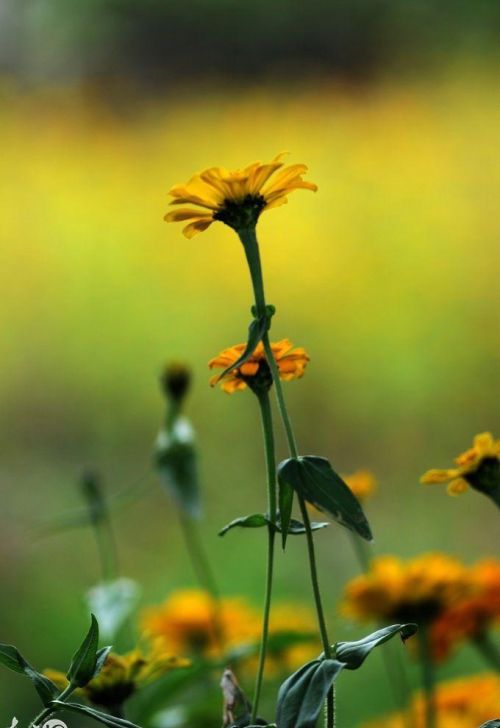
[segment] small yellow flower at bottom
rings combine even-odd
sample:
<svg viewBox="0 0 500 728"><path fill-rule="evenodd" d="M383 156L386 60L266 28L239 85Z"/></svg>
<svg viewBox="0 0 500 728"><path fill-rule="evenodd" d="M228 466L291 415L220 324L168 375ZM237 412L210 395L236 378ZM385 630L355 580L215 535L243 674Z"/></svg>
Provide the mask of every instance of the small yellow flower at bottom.
<svg viewBox="0 0 500 728"><path fill-rule="evenodd" d="M272 380L262 342L259 343L251 356L241 367L232 370L220 380L221 389L229 394L246 389L259 379L270 384ZM288 339L284 339L270 344L279 371L280 379L284 381L289 381L303 377L309 358L304 348L294 348L292 343ZM247 344L238 344L222 351L218 356L210 360L208 364L210 369L220 368L224 370L235 363L244 351ZM215 375L210 381L211 386L215 386L219 381L219 376Z"/></svg>
<svg viewBox="0 0 500 728"><path fill-rule="evenodd" d="M100 673L85 686L76 691L94 705L112 710L118 708L142 686L154 681L167 672L175 668L187 667L191 664L189 660L177 658L163 649L156 643L152 647L149 653L144 654L138 649L122 655L110 653ZM63 690L69 682L63 673L47 668L43 673Z"/></svg>
<svg viewBox="0 0 500 728"><path fill-rule="evenodd" d="M448 469L430 469L420 479L421 484L437 484L448 483L447 491L451 495L459 495L471 486L488 495L488 489L500 488L500 440L495 440L490 432L486 432L474 436L473 446L455 459L456 467Z"/></svg>

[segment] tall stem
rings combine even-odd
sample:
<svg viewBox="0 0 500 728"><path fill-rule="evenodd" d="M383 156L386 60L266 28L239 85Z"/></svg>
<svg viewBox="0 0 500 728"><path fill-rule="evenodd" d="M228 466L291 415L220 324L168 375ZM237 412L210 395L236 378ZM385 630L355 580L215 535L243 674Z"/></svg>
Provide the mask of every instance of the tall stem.
<svg viewBox="0 0 500 728"><path fill-rule="evenodd" d="M272 415L270 399L267 391L257 392L260 409L265 451L267 476L267 503L269 520L268 533L266 580L261 641L258 667L255 685L252 712L251 723L255 724L257 718L266 658L268 642L273 580L277 513L276 480L276 461Z"/></svg>
<svg viewBox="0 0 500 728"><path fill-rule="evenodd" d="M422 625L418 630L420 659L422 672L422 684L425 700L425 728L436 728L435 682L434 669L430 650L428 630L426 626Z"/></svg>
<svg viewBox="0 0 500 728"><path fill-rule="evenodd" d="M330 657L331 651L323 609L319 585L313 536L309 516L304 498L298 494L298 500L305 528L311 580L320 634L324 653L326 658ZM238 231L239 236L243 245L249 268L254 292L256 312L259 317L266 315L266 305L259 247L255 228L246 228ZM298 450L293 430L286 406L278 370L271 346L267 330L262 339L267 362L271 372L281 418L283 423L290 453L293 458L298 458ZM332 687L327 698L327 728L334 728L334 695Z"/></svg>

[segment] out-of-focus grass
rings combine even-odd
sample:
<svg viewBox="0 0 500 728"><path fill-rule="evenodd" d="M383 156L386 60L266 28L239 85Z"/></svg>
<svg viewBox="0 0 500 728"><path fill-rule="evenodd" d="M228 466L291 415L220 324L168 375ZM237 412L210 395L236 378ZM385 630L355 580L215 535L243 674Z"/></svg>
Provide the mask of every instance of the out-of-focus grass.
<svg viewBox="0 0 500 728"><path fill-rule="evenodd" d="M224 590L261 600L263 545L255 533L230 533L225 542L214 536L218 527L235 516L257 510L264 501L258 417L250 394L226 396L207 387L206 361L219 350L244 338L252 298L241 249L232 232L218 224L190 242L181 237L181 226L162 223L169 187L209 164L236 166L289 149L291 162L305 161L320 192L293 194L288 206L264 215L259 226L269 301L278 307L272 336L287 336L310 351L311 363L304 381L286 386L302 450L327 455L341 472L367 466L382 481L378 497L369 505L378 552L446 549L469 560L493 551L497 516L486 500L473 493L452 501L441 488L422 489L417 478L429 466L446 466L478 430L498 430L500 221L497 211L500 188L500 91L491 77L457 75L440 81L381 87L357 94L326 85L314 90L256 90L232 95L204 90L113 113L78 93L23 94L8 89L0 115L3 142L1 284L2 509L0 515L3 641L15 642L41 666L67 658L86 621L79 593L99 577L92 540L83 532L33 542L30 529L35 522L77 504L74 478L82 464L101 466L115 491L146 478L152 482L151 494L116 517L124 571L144 583L145 601L160 599L168 589L191 579L172 512L148 475L150 446L162 413L155 377L162 362L172 357L189 360L197 376L188 408L200 435L207 515L204 533ZM317 536L330 617L336 626L335 603L342 582L357 570L345 534L333 528ZM388 695L379 663L345 679L338 708L349 728ZM277 593L304 598L308 591L302 542L295 540L277 568ZM2 710L26 721L32 710L16 677L2 674ZM348 699L362 682L373 697L362 704ZM344 624L340 638L358 635L360 630Z"/></svg>

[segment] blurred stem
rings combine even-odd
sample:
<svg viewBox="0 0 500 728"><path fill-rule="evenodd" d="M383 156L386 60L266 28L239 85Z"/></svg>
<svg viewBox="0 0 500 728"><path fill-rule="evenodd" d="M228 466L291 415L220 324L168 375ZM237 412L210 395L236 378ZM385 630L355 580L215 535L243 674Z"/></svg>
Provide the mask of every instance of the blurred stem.
<svg viewBox="0 0 500 728"><path fill-rule="evenodd" d="M391 641L381 646L381 653L390 686L392 690L396 707L402 714L404 718L405 728L413 728L413 720L410 714L409 700L411 692L408 682L405 668L398 649L393 649L394 645ZM362 571L366 574L369 570L370 564L370 554L368 544L352 531L349 531L349 536L356 556Z"/></svg>
<svg viewBox="0 0 500 728"><path fill-rule="evenodd" d="M260 252L256 232L255 227L241 229L237 231L243 245L249 268L253 287L257 317L267 316ZM305 501L301 495L297 494L303 521L305 527L311 580L319 628L324 653L327 660L331 655L331 651L319 586L313 535ZM298 458L298 451L293 430L286 406L277 365L271 346L267 330L262 339L267 362L270 368L277 398L278 406L285 431L290 454L294 459ZM332 687L327 696L327 728L334 728L334 693Z"/></svg>
<svg viewBox="0 0 500 728"><path fill-rule="evenodd" d="M427 625L419 625L418 635L419 643L419 654L422 672L422 684L425 701L425 728L436 728L435 682L434 668L430 649L428 629Z"/></svg>
<svg viewBox="0 0 500 728"><path fill-rule="evenodd" d="M498 672L500 672L500 652L498 648L487 631L484 631L474 638L473 642L487 663Z"/></svg>
<svg viewBox="0 0 500 728"><path fill-rule="evenodd" d="M212 599L212 614L213 632L216 643L222 654L224 647L224 633L221 615L221 602L216 580L211 564L199 532L198 523L180 507L178 507L179 520L187 552L194 572L201 587ZM180 403L170 399L165 422L166 432L172 437L176 422L181 413Z"/></svg>
<svg viewBox="0 0 500 728"><path fill-rule="evenodd" d="M103 581L111 581L117 578L119 573L118 566L117 546L112 525L108 513L106 513L93 522L95 536L101 567Z"/></svg>
<svg viewBox="0 0 500 728"><path fill-rule="evenodd" d="M271 406L268 391L256 392L259 403L264 442L267 476L267 506L270 523L268 527L268 537L266 579L261 642L258 667L254 691L251 723L255 724L257 718L266 658L268 642L273 580L277 513L276 480L276 463L273 424Z"/></svg>
<svg viewBox="0 0 500 728"><path fill-rule="evenodd" d="M214 635L218 646L222 653L224 646L224 633L221 617L221 604L220 597L213 571L202 541L196 522L180 508L179 511L179 518L182 532L186 547L192 566L194 572L202 588L210 595L213 605L212 616Z"/></svg>

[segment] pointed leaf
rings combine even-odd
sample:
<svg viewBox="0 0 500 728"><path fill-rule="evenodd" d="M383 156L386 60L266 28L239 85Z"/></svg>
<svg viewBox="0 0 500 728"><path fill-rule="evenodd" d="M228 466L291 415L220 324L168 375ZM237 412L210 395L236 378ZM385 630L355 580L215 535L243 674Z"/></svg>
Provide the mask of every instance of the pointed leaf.
<svg viewBox="0 0 500 728"><path fill-rule="evenodd" d="M59 693L58 688L46 677L34 669L14 646L8 645L0 644L0 664L2 664L15 672L26 675L32 682L42 702L47 706Z"/></svg>
<svg viewBox="0 0 500 728"><path fill-rule="evenodd" d="M306 529L303 523L297 520L292 518L288 529L288 535L300 535L306 533ZM313 521L310 523L311 531L320 530L331 525L327 522L318 522ZM278 523L277 530L282 532L281 526L279 521Z"/></svg>
<svg viewBox="0 0 500 728"><path fill-rule="evenodd" d="M0 664L2 664L9 669L15 672L23 674L24 672L24 665L25 661L15 646L4 644L0 644Z"/></svg>
<svg viewBox="0 0 500 728"><path fill-rule="evenodd" d="M283 683L279 690L276 721L279 728L314 728L320 711L330 688L337 676L344 667L343 663L330 659L320 660L319 659L308 663L298 670Z"/></svg>
<svg viewBox="0 0 500 728"><path fill-rule="evenodd" d="M407 624L396 624L380 629L360 640L349 642L339 642L334 647L336 659L344 663L346 668L353 670L359 668L370 653L374 648L388 641L398 634L400 635L403 641L414 635L418 628L416 624L409 623Z"/></svg>
<svg viewBox="0 0 500 728"><path fill-rule="evenodd" d="M99 625L100 634L103 639L112 641L125 621L131 614L135 608L140 598L140 587L135 581L125 578L121 578L116 580L100 583L89 590L86 595L86 600L91 612L96 615Z"/></svg>
<svg viewBox="0 0 500 728"><path fill-rule="evenodd" d="M335 520L342 525L353 531L368 541L373 540L369 524L359 502L348 487L332 468L328 460L324 458L315 456L302 456L298 458L291 458L284 461L278 466L278 478L280 483L286 484L297 492L306 500L322 511L326 511Z"/></svg>
<svg viewBox="0 0 500 728"><path fill-rule="evenodd" d="M192 518L199 518L201 513L201 506L199 488L197 454L193 429L188 419L184 417L178 417L170 432L165 429L160 431L156 442L154 454L154 463L162 484L184 512Z"/></svg>
<svg viewBox="0 0 500 728"><path fill-rule="evenodd" d="M73 657L67 675L67 677L71 684L80 687L84 687L93 677L96 669L99 634L98 622L93 614L91 616L91 626L85 638Z"/></svg>
<svg viewBox="0 0 500 728"><path fill-rule="evenodd" d="M216 381L219 382L225 376L235 369L239 368L251 357L267 330L268 324L268 318L265 316L254 319L249 326L247 339L247 343L243 352L237 360L223 371L218 377Z"/></svg>
<svg viewBox="0 0 500 728"><path fill-rule="evenodd" d="M92 677L94 678L98 676L104 666L108 656L111 652L112 646L107 646L97 651L96 660L96 664L94 672Z"/></svg>
<svg viewBox="0 0 500 728"><path fill-rule="evenodd" d="M103 713L93 708L77 703L71 703L54 700L51 705L60 710L65 710L91 717L95 720L111 728L140 728L139 726L125 719L115 717L109 714Z"/></svg>

